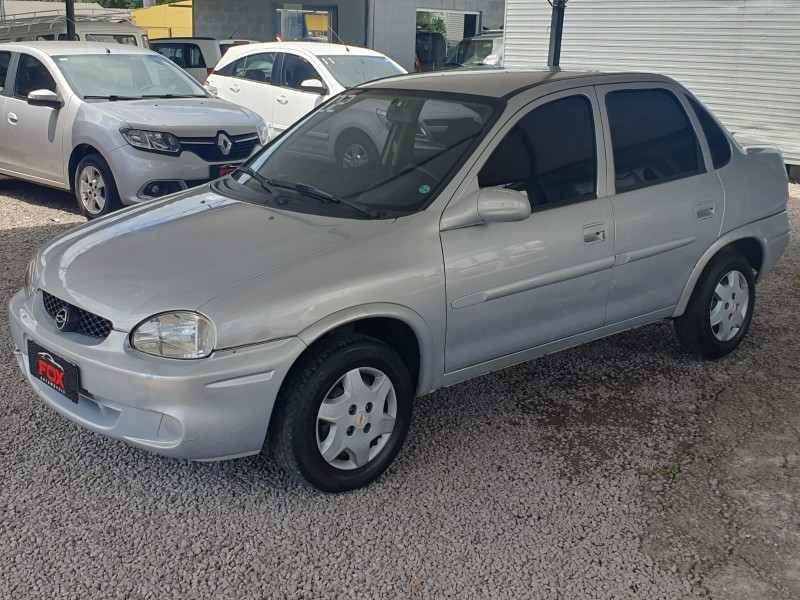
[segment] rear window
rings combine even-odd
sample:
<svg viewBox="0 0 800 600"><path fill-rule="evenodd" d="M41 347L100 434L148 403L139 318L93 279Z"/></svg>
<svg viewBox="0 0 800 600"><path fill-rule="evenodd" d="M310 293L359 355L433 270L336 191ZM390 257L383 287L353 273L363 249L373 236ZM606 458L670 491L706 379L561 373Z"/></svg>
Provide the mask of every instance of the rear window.
<svg viewBox="0 0 800 600"><path fill-rule="evenodd" d="M731 150L730 141L727 135L708 111L700 103L690 96L687 96L690 104L699 120L708 144L712 158L714 169L718 169L728 164L731 158Z"/></svg>
<svg viewBox="0 0 800 600"><path fill-rule="evenodd" d="M198 45L190 43L159 43L151 42L152 49L169 59L180 67L185 69L192 68L207 68L207 64Z"/></svg>
<svg viewBox="0 0 800 600"><path fill-rule="evenodd" d="M92 34L86 34L86 40L89 41L105 43L117 43L119 44L136 46L137 44L135 36L131 35L109 34L104 34L94 33Z"/></svg>
<svg viewBox="0 0 800 600"><path fill-rule="evenodd" d="M699 143L691 122L678 98L666 89L632 89L611 92L605 97L610 126L614 160L616 190L618 194L692 176L704 172L703 161Z"/></svg>

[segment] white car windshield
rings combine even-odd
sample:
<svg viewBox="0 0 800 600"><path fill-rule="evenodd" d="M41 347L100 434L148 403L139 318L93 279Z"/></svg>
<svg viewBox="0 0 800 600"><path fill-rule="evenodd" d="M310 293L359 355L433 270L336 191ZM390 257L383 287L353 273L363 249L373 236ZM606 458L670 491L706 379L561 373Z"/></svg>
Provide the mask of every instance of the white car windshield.
<svg viewBox="0 0 800 600"><path fill-rule="evenodd" d="M75 92L87 100L128 100L146 98L194 97L208 97L207 92L192 78L168 60L161 56L144 54L111 54L72 55L54 56L54 60Z"/></svg>
<svg viewBox="0 0 800 600"><path fill-rule="evenodd" d="M456 66L496 65L502 57L503 51L503 40L501 36L496 38L481 38L465 39L461 41L451 55L446 59L445 64Z"/></svg>
<svg viewBox="0 0 800 600"><path fill-rule="evenodd" d="M220 192L225 193L224 186L261 197L261 201L276 208L321 214L351 214L356 218L383 218L410 214L426 207L450 180L493 124L504 103L500 100L478 96L399 90L373 89L341 94L292 128L232 177L233 183L220 182Z"/></svg>
<svg viewBox="0 0 800 600"><path fill-rule="evenodd" d="M383 56L376 56L352 54L353 55L344 54L332 56L318 56L319 60L323 63L335 79L345 88L352 88L366 82L386 77L403 74L402 70Z"/></svg>

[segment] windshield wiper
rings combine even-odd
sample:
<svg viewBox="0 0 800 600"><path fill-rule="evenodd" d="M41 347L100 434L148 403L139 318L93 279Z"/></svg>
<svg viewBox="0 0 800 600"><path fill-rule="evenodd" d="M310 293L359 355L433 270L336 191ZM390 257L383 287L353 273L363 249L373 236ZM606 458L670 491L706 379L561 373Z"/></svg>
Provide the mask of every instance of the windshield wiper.
<svg viewBox="0 0 800 600"><path fill-rule="evenodd" d="M87 95L83 96L83 100L93 99L97 99L113 101L134 100L139 100L143 98L140 96L133 96L117 95L111 94L113 95Z"/></svg>
<svg viewBox="0 0 800 600"><path fill-rule="evenodd" d="M274 197L278 196L272 188L273 184L272 180L266 178L256 171L249 167L242 166L235 171L249 176L260 184L262 188Z"/></svg>
<svg viewBox="0 0 800 600"><path fill-rule="evenodd" d="M149 99L168 99L193 98L206 98L206 95L194 94L185 95L183 94L149 94L141 96L142 98Z"/></svg>
<svg viewBox="0 0 800 600"><path fill-rule="evenodd" d="M265 178L268 185L274 187L294 190L302 196L318 200L325 203L342 204L347 206L373 219L381 217L378 213L358 203L341 198L320 190L310 185L302 183L294 183Z"/></svg>

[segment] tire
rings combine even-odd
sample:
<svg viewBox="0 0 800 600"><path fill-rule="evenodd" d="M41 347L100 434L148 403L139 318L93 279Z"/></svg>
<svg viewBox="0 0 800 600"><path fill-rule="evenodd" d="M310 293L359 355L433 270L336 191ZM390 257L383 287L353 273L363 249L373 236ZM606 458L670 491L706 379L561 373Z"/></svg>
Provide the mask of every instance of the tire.
<svg viewBox="0 0 800 600"><path fill-rule="evenodd" d="M380 156L377 148L370 138L365 134L361 132L351 130L343 135L337 144L337 162L342 169L353 168L357 168L369 165L376 165L380 160Z"/></svg>
<svg viewBox="0 0 800 600"><path fill-rule="evenodd" d="M755 283L752 266L743 256L733 251L724 251L711 259L696 284L684 314L675 320L675 329L680 342L686 351L702 357L714 359L727 355L738 347L746 335L751 322L755 304Z"/></svg>
<svg viewBox="0 0 800 600"><path fill-rule="evenodd" d="M358 334L332 335L312 349L291 372L280 393L272 420L270 438L276 459L286 472L302 485L330 493L345 492L366 486L380 477L393 461L402 447L410 425L414 392L411 377L404 362L392 348L375 338ZM379 433L382 424L390 433Z"/></svg>
<svg viewBox="0 0 800 600"><path fill-rule="evenodd" d="M103 216L121 208L121 204L115 180L110 168L106 162L99 154L93 153L84 157L77 166L74 176L74 188L79 208L84 216L89 220Z"/></svg>

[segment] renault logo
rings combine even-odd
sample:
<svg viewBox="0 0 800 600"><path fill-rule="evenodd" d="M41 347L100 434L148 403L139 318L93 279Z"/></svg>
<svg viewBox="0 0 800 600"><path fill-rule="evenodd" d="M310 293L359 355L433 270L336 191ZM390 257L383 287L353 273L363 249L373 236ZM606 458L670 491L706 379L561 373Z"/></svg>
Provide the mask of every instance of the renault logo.
<svg viewBox="0 0 800 600"><path fill-rule="evenodd" d="M70 314L68 308L64 307L57 312L55 316L55 325L59 330L63 331L67 325L69 321Z"/></svg>
<svg viewBox="0 0 800 600"><path fill-rule="evenodd" d="M229 137L224 133L219 133L217 139L217 144L221 151L224 156L228 156L230 154L233 144Z"/></svg>

